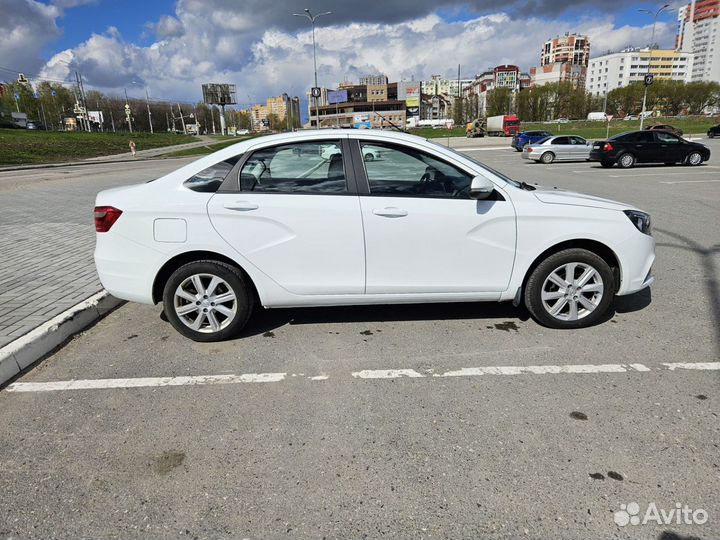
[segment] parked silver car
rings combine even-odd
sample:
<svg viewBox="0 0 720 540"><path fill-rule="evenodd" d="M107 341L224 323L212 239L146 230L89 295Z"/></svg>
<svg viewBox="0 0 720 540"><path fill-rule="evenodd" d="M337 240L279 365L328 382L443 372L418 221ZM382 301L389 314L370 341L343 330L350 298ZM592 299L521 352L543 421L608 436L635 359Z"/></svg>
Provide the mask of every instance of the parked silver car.
<svg viewBox="0 0 720 540"><path fill-rule="evenodd" d="M523 148L522 157L526 159L531 159L547 164L557 161L577 161L588 160L592 146L590 142L583 138L578 136L563 136L562 135L548 137Z"/></svg>

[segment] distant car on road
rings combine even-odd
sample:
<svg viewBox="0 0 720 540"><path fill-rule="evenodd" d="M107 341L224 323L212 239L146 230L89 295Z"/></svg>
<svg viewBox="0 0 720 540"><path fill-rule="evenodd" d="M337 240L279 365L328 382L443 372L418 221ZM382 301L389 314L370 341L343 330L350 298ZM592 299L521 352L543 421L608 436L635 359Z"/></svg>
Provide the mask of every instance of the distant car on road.
<svg viewBox="0 0 720 540"><path fill-rule="evenodd" d="M238 336L257 305L269 308L465 301L512 301L524 304L539 323L556 328L581 328L603 320L616 295L628 295L653 284L654 243L648 214L627 204L551 188L542 188L513 180L462 153L422 138L401 133L372 130L314 130L249 139L216 152L150 182L102 191L97 197L94 211L96 234L95 262L102 285L117 298L151 304L162 302L167 319L182 335L197 341L217 341ZM363 163L363 156L373 151L382 152L382 160Z"/></svg>
<svg viewBox="0 0 720 540"><path fill-rule="evenodd" d="M658 124L656 125L652 125L646 127L643 129L653 131L657 130L666 131L672 133L682 138L683 132L681 129L673 127L672 125L662 124Z"/></svg>
<svg viewBox="0 0 720 540"><path fill-rule="evenodd" d="M515 148L517 152L522 152L523 148L526 144L533 144L540 140L553 135L550 131L538 130L536 131L524 131L514 136L511 141L511 147Z"/></svg>
<svg viewBox="0 0 720 540"><path fill-rule="evenodd" d="M38 128L37 124L35 122L31 121L27 121L26 125L26 129L31 130L37 130Z"/></svg>
<svg viewBox="0 0 720 540"><path fill-rule="evenodd" d="M699 165L710 158L710 149L701 144L688 141L672 133L661 130L645 130L622 133L609 139L594 142L590 155L590 160L600 162L602 167L612 167L616 162L620 168L631 168L637 163L663 163L667 164L682 163L694 166Z"/></svg>
<svg viewBox="0 0 720 540"><path fill-rule="evenodd" d="M624 117L623 120L630 121L639 120L639 116L637 115L628 115Z"/></svg>
<svg viewBox="0 0 720 540"><path fill-rule="evenodd" d="M718 125L710 127L707 132L707 136L710 138L720 137L720 124L718 124Z"/></svg>
<svg viewBox="0 0 720 540"><path fill-rule="evenodd" d="M572 136L560 135L558 136L548 137L532 144L526 145L523 149L522 158L529 159L548 164L557 161L579 161L588 160L591 148L590 143L584 138L577 136Z"/></svg>

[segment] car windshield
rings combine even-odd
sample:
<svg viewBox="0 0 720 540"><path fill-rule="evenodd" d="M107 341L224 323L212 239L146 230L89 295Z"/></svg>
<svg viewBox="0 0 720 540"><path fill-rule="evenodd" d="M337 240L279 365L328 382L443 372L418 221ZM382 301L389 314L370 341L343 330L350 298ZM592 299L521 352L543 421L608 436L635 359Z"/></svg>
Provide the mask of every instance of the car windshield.
<svg viewBox="0 0 720 540"><path fill-rule="evenodd" d="M520 188L522 187L521 183L512 179L477 160L464 153L459 152L453 148L445 146L430 140L426 141L444 150L448 150L454 154L479 166L483 169L488 171L507 182L515 187Z"/></svg>

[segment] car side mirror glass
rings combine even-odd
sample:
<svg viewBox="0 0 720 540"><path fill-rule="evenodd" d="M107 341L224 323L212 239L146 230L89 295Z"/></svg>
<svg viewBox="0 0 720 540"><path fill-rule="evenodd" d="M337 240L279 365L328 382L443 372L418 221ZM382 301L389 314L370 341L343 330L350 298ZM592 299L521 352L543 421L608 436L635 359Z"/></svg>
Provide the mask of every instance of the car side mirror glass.
<svg viewBox="0 0 720 540"><path fill-rule="evenodd" d="M487 199L493 192L496 186L491 181L483 176L478 175L473 178L470 187L469 196L473 199L480 200Z"/></svg>

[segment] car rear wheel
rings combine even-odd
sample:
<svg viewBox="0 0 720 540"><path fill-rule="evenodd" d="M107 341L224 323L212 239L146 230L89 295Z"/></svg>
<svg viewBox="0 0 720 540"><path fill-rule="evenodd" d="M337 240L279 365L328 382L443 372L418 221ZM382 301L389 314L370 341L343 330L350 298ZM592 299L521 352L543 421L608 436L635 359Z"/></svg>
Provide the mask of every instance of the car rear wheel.
<svg viewBox="0 0 720 540"><path fill-rule="evenodd" d="M519 148L515 147L515 150L518 152L522 152L522 148Z"/></svg>
<svg viewBox="0 0 720 540"><path fill-rule="evenodd" d="M247 323L254 306L254 295L246 276L237 268L219 261L203 260L186 264L177 269L170 277L165 286L163 296L164 311L169 321L178 332L194 341L209 342L221 341L236 336Z"/></svg>
<svg viewBox="0 0 720 540"><path fill-rule="evenodd" d="M374 155L371 153L366 153L364 156L365 161L373 161L374 159Z"/></svg>
<svg viewBox="0 0 720 540"><path fill-rule="evenodd" d="M525 303L533 318L539 323L547 327L562 329L587 327L597 322L607 311L613 299L615 291L615 284L612 270L605 260L589 250L578 248L571 248L551 255L536 267L527 282L525 290Z"/></svg>
<svg viewBox="0 0 720 540"><path fill-rule="evenodd" d="M550 152L546 152L542 154L540 158L543 163L548 164L552 163L554 161L555 157L554 153Z"/></svg>
<svg viewBox="0 0 720 540"><path fill-rule="evenodd" d="M699 165L703 162L702 155L698 152L692 152L687 156L686 160L686 164L690 165L691 166L695 166Z"/></svg>
<svg viewBox="0 0 720 540"><path fill-rule="evenodd" d="M635 164L636 160L635 156L629 153L626 153L621 156L618 161L618 166L621 168L632 168Z"/></svg>
<svg viewBox="0 0 720 540"><path fill-rule="evenodd" d="M609 168L613 167L614 163L615 162L609 161L601 161L600 163L603 168Z"/></svg>

